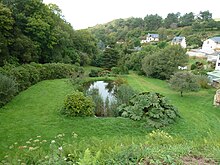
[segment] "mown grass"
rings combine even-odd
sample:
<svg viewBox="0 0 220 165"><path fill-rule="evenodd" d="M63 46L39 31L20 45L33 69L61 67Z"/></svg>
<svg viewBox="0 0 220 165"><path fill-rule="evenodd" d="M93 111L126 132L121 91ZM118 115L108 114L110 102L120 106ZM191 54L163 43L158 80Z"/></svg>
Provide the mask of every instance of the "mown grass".
<svg viewBox="0 0 220 165"><path fill-rule="evenodd" d="M16 142L22 143L33 137L42 136L45 140L50 140L58 134L63 133L67 135L71 135L72 131L78 134L78 140L83 139L87 139L93 137L117 137L130 136L128 137L137 136L144 136L147 131L141 128L141 123L122 118L76 118L72 119L63 117L59 113L60 108L62 107L63 101L66 95L72 91L72 87L68 80L52 80L48 81L43 81L37 84L22 92L17 96L8 104L4 108L0 109L0 155L3 156L9 150L9 146Z"/></svg>
<svg viewBox="0 0 220 165"><path fill-rule="evenodd" d="M138 144L146 142L146 135L150 132L144 126L142 122L138 122L122 118L67 118L60 115L59 110L62 106L65 96L74 90L68 80L60 79L62 80L56 80L44 81L37 84L22 92L17 96L8 104L4 108L0 109L0 158L7 154L12 155L17 152L15 148L9 149L9 147L16 142L20 144L24 144L31 138L35 138L40 135L44 139L48 141L49 145L51 140L58 134L65 133L64 141L69 142L71 139L72 131L78 135L75 143L83 153L88 147L94 153L101 149L105 155L104 159L108 158L108 153L115 153L115 157L122 152L120 145L124 146L124 153L123 157L128 154L126 147L134 143ZM177 151L182 153L182 155L187 154L206 155L220 159L220 155L217 151L220 145L219 141L220 133L220 108L213 107L212 103L215 90L209 89L194 93L184 93L184 97L180 97L180 94L170 89L168 83L160 80L147 78L143 76L138 76L134 72L124 77L133 88L139 91L151 91L158 92L166 96L179 110L182 118L177 123L163 129L173 136L181 139L179 143L170 145L169 147L157 145L141 150L148 153L149 157L156 152L161 152L163 156L168 155ZM70 152L74 153L76 148L70 148ZM117 153L114 147L118 148Z"/></svg>
<svg viewBox="0 0 220 165"><path fill-rule="evenodd" d="M158 92L162 94L168 98L168 100L178 108L182 117L178 123L166 128L167 131L172 134L179 135L188 139L195 139L199 140L201 138L212 138L216 139L220 137L220 107L213 107L213 100L215 92L215 89L208 89L193 93L194 92L184 93L182 98L179 93L171 90L167 82L155 79L147 78L143 76L139 76L133 73L125 77L130 85L139 91L151 91Z"/></svg>

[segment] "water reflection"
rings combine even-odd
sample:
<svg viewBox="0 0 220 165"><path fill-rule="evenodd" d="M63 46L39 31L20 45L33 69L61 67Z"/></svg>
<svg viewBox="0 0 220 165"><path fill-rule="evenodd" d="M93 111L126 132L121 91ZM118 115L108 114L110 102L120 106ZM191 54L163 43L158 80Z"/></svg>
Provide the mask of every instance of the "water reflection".
<svg viewBox="0 0 220 165"><path fill-rule="evenodd" d="M113 82L109 81L108 82L102 81L94 81L96 82L91 82L88 88L89 91L93 89L98 89L98 91L100 95L103 99L104 101L108 98L110 102L114 100L115 99L114 95L115 85L114 86Z"/></svg>

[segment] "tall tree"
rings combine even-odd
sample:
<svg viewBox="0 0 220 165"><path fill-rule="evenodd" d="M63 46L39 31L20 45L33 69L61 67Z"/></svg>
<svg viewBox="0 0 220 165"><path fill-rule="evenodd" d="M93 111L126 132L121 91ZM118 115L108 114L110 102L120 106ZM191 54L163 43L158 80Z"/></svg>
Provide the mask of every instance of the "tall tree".
<svg viewBox="0 0 220 165"><path fill-rule="evenodd" d="M179 20L180 13L173 14L175 13L169 13L165 19L164 20L164 25L166 28L170 28L173 24L178 24Z"/></svg>
<svg viewBox="0 0 220 165"><path fill-rule="evenodd" d="M179 25L182 26L191 26L195 20L194 18L195 18L194 14L191 12L189 13L187 13L180 17L180 21Z"/></svg>
<svg viewBox="0 0 220 165"><path fill-rule="evenodd" d="M176 71L178 70L178 66L185 66L188 61L188 56L185 54L186 52L181 46L177 45L173 46L168 46L163 49L152 54L153 55L145 56L145 57L142 62L142 68L146 75L152 77L162 79L169 79L172 74Z"/></svg>
<svg viewBox="0 0 220 165"><path fill-rule="evenodd" d="M110 68L109 69L113 67L117 66L118 61L120 57L119 58L119 53L115 48L107 47L104 51L102 56L101 57L102 65L101 63L102 67L106 68Z"/></svg>
<svg viewBox="0 0 220 165"><path fill-rule="evenodd" d="M156 14L154 15L150 14L152 15L148 15L144 18L145 26L146 30L156 30L162 26L162 21L163 21L162 17Z"/></svg>
<svg viewBox="0 0 220 165"><path fill-rule="evenodd" d="M199 15L199 19L203 21L207 21L211 19L212 19L212 12L211 14L208 10L206 11L200 11Z"/></svg>

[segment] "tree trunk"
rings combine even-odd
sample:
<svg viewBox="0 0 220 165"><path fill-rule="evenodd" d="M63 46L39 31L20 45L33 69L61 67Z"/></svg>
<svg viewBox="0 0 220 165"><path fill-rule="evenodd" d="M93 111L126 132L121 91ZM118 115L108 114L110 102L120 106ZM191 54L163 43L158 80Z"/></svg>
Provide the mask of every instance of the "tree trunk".
<svg viewBox="0 0 220 165"><path fill-rule="evenodd" d="M183 91L179 91L181 92L181 97L183 97Z"/></svg>

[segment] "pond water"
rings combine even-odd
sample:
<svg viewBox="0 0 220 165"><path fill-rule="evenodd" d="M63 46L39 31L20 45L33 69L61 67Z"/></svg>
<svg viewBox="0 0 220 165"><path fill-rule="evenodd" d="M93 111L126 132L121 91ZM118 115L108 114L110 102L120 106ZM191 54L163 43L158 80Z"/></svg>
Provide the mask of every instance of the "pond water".
<svg viewBox="0 0 220 165"><path fill-rule="evenodd" d="M100 95L103 99L105 101L108 96L109 101L111 102L115 100L114 94L115 86L113 83L114 82L108 81L109 82L103 81L94 81L96 82L92 82L90 83L88 88L86 89L90 90L94 89L98 89Z"/></svg>

